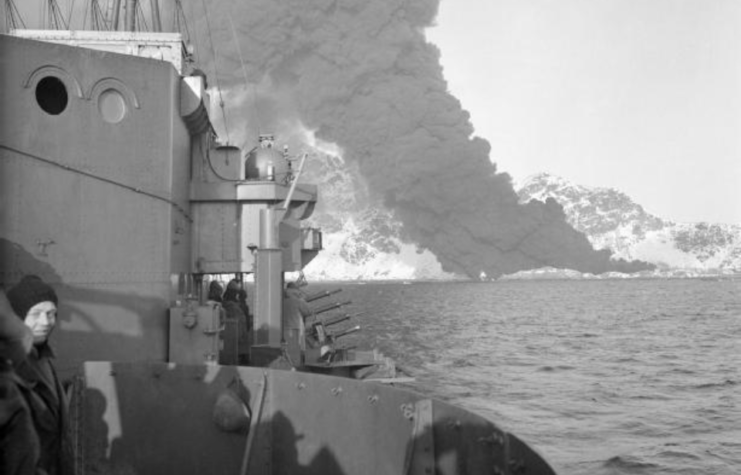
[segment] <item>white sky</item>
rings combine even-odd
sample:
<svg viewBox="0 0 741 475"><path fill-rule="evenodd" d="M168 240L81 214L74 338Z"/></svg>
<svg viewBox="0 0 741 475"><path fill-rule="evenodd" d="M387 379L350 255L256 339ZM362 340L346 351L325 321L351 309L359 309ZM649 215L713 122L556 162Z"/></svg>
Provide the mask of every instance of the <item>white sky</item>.
<svg viewBox="0 0 741 475"><path fill-rule="evenodd" d="M438 26L427 31L427 37L441 49L445 76L450 90L470 113L477 134L492 143L492 161L519 181L537 172L549 172L582 185L617 188L658 217L683 222L703 221L741 224L741 2L734 0L441 0Z"/></svg>

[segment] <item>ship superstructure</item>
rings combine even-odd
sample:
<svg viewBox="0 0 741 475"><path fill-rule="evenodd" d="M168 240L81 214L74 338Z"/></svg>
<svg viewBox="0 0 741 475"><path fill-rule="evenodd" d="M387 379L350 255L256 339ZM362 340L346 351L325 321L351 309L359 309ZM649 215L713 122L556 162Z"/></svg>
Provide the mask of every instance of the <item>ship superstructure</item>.
<svg viewBox="0 0 741 475"><path fill-rule="evenodd" d="M373 352L352 357L332 345L343 332L332 333L327 328L347 318L315 319L307 332L320 346L306 352L283 331L285 273L298 272L322 249L321 231L300 225L311 214L318 197L317 186L299 181L304 155L292 156L267 134L250 151L219 143L209 116L208 78L190 63L191 50L177 33L114 31L16 30L0 39L0 283L8 287L27 274L36 274L54 286L60 298L60 330L54 338L62 376L69 379L79 473L306 473L341 474L414 473L553 473L546 463L519 440L479 416L417 394L378 384L303 372L263 369L287 358L296 369L352 376L367 367L389 366L387 359ZM208 281L224 275L253 279L255 324L249 362L263 368L243 367L229 347L230 328L218 306L205 300ZM306 297L307 303L328 296L330 292ZM135 12L136 2L129 0L127 12ZM317 314L336 305L314 307Z"/></svg>
<svg viewBox="0 0 741 475"><path fill-rule="evenodd" d="M3 282L11 283L30 271L59 286L68 311L62 314L67 330L59 343L63 352L88 359L121 355L168 361L168 309L183 307L188 299L198 298L204 276L254 273L257 267L274 268L275 273L263 272L254 301L258 323L256 344L268 343L279 347L283 272L298 271L321 249L321 233L315 229L302 229L299 222L311 215L317 194L316 186L292 182L296 177L288 172L289 157L263 144L246 155L237 147L218 144L209 119L205 76L201 74L181 75L186 51L177 33L20 31L2 39L4 125L0 137L2 148L2 176L32 186L3 185ZM44 203L31 214L26 213L24 203ZM99 332L117 340L116 346L100 337ZM141 347L136 351L127 344L128 340Z"/></svg>

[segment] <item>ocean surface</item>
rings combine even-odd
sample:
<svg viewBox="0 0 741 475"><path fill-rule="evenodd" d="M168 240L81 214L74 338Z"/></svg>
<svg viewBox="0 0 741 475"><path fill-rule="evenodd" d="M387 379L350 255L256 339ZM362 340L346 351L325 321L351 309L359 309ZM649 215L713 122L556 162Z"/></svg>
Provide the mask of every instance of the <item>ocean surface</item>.
<svg viewBox="0 0 741 475"><path fill-rule="evenodd" d="M420 283L311 285L308 292L339 287L344 292L319 302L353 300L343 311L363 313L352 320L363 327L363 331L343 339L360 347L377 347L415 377L414 389L477 412L531 444L562 475L665 474L710 475L740 475L741 467L741 280L597 280L503 281L491 283Z"/></svg>

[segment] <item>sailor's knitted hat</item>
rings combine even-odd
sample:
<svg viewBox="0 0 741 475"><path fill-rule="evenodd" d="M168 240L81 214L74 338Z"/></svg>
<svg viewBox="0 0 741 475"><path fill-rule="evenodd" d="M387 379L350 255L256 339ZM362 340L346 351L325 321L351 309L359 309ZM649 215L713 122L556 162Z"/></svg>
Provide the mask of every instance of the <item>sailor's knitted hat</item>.
<svg viewBox="0 0 741 475"><path fill-rule="evenodd" d="M52 302L56 305L58 302L57 296L53 288L44 282L40 277L33 275L27 275L17 284L7 291L7 297L14 311L21 319L25 319L29 310L39 303L48 301Z"/></svg>

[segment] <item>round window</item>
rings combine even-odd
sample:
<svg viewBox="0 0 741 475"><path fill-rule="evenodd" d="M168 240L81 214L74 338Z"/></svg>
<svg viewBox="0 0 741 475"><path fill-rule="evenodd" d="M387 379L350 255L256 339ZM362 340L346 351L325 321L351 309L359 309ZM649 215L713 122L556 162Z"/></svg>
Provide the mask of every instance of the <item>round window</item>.
<svg viewBox="0 0 741 475"><path fill-rule="evenodd" d="M40 80L36 87L36 100L40 107L46 112L51 115L58 115L66 109L68 102L68 94L64 83L56 77L52 76L48 76Z"/></svg>
<svg viewBox="0 0 741 475"><path fill-rule="evenodd" d="M109 123L118 123L125 117L127 109L126 106L126 101L120 92L114 89L107 89L101 93L98 99L98 108L104 120Z"/></svg>

